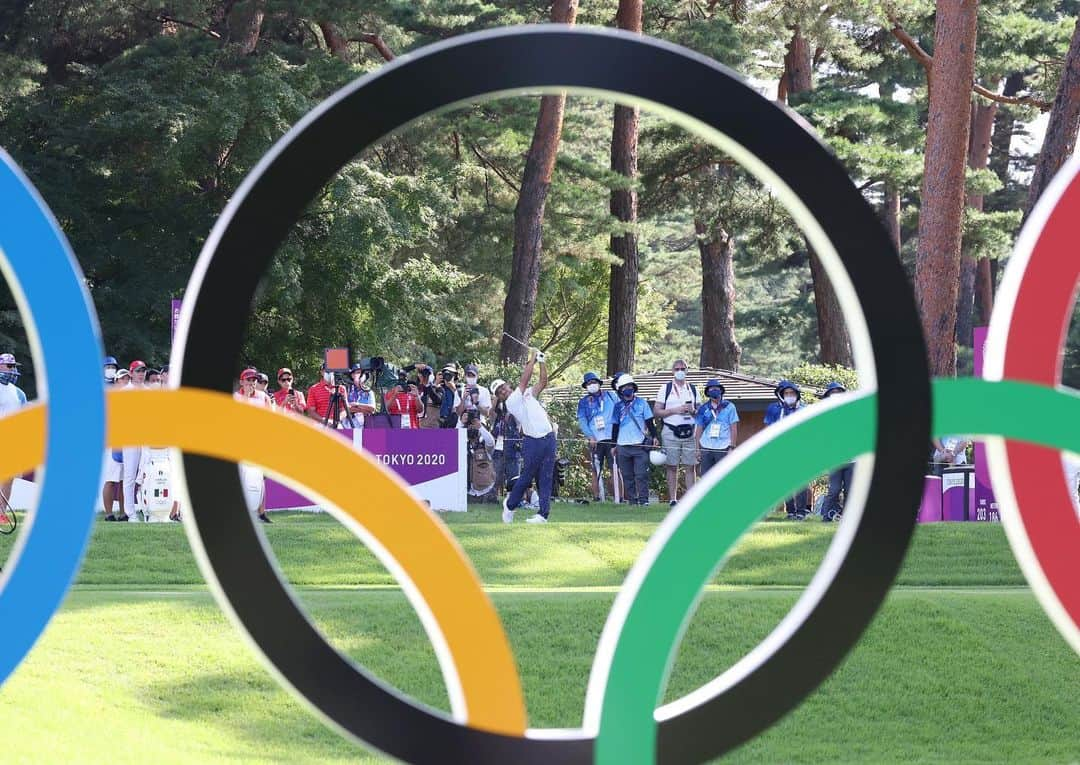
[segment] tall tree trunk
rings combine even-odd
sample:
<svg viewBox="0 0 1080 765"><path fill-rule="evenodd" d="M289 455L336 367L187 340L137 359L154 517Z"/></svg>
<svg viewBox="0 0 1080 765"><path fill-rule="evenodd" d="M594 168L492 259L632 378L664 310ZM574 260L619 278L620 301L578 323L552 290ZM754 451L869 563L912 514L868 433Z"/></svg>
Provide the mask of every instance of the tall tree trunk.
<svg viewBox="0 0 1080 765"><path fill-rule="evenodd" d="M233 8L236 4L236 0L220 0L213 4L209 10L210 29L224 36L229 32L228 20Z"/></svg>
<svg viewBox="0 0 1080 765"><path fill-rule="evenodd" d="M1010 209L1012 204L1008 196L1008 186L1010 179L1011 147L1016 121L1015 112L1007 105L1001 105L996 113L991 140L991 149L987 167L995 173L1002 185L1000 190L990 195L984 202L984 209L992 211ZM975 283L975 321L977 326L988 326L993 306L998 261L980 258L977 264ZM1026 75L1022 72L1013 72L1006 77L1002 94L1007 97L1015 97L1024 87Z"/></svg>
<svg viewBox="0 0 1080 765"><path fill-rule="evenodd" d="M318 25L328 49L336 57L344 61L348 61L348 41L332 23L324 21L319 21Z"/></svg>
<svg viewBox="0 0 1080 765"><path fill-rule="evenodd" d="M974 342L973 333L974 308L978 266L974 255L965 243L962 249L957 308L956 341L961 345L972 347ZM991 138L998 106L998 102L982 103L980 99L973 99L971 106L971 116L968 151L968 167L978 170L986 169L991 148ZM982 211L984 204L983 194L967 194L966 205L973 210Z"/></svg>
<svg viewBox="0 0 1080 765"><path fill-rule="evenodd" d="M901 195L899 189L894 183L886 183L881 215L884 226L895 249L899 254L902 244L900 223L901 203Z"/></svg>
<svg viewBox="0 0 1080 765"><path fill-rule="evenodd" d="M1051 111L1043 143L1029 189L1029 193L1024 216L1025 220L1049 183L1074 150L1080 119L1080 19L1078 17L1066 56L1063 73Z"/></svg>
<svg viewBox="0 0 1080 765"><path fill-rule="evenodd" d="M973 81L978 0L938 0L930 93L915 280L916 296L927 344L930 370L936 376L956 376L955 326L960 264L961 229L964 200L964 178L970 123L970 89Z"/></svg>
<svg viewBox="0 0 1080 765"><path fill-rule="evenodd" d="M991 194L985 201L985 209L990 210L1008 209L1012 205L1000 206L997 198L1005 196L1010 178L1011 143L1015 132L1016 115L1013 108L1008 105L1001 105L995 116L991 142L991 151L987 166L998 178L1002 185L1000 190ZM1015 97L1024 86L1025 76L1023 72L1013 72L1006 77L1002 94L1007 97Z"/></svg>
<svg viewBox="0 0 1080 765"><path fill-rule="evenodd" d="M793 29L793 35L787 46L787 52L784 58L784 69L781 75L778 91L778 100L786 103L789 96L808 91L813 89L813 51L810 47L808 40L802 35L800 27L796 25Z"/></svg>
<svg viewBox="0 0 1080 765"><path fill-rule="evenodd" d="M992 269L992 262L990 258L983 257L978 259L975 280L975 299L974 326L988 326L993 308L994 296L994 279Z"/></svg>
<svg viewBox="0 0 1080 765"><path fill-rule="evenodd" d="M267 0L247 0L247 2L234 6L232 10L235 18L230 20L230 28L234 33L232 37L242 55L252 55L256 50L265 16Z"/></svg>
<svg viewBox="0 0 1080 765"><path fill-rule="evenodd" d="M845 323L835 292L817 255L807 242L810 259L811 273L814 289L821 363L852 366L851 350ZM778 99L785 102L789 96L813 89L813 61L814 51L807 40L801 33L800 26L795 26L784 59L784 69L778 90Z"/></svg>
<svg viewBox="0 0 1080 765"><path fill-rule="evenodd" d="M735 299L735 280L733 260L734 248L733 238L720 227L711 228L700 219L695 219L695 228L701 259L702 281L702 335L700 359L700 366L737 371L741 357L741 349L735 337L734 303Z"/></svg>
<svg viewBox="0 0 1080 765"><path fill-rule="evenodd" d="M635 340L637 309L637 292L639 277L639 257L636 235L628 230L623 234L611 236L610 244L612 252L621 262L611 266L609 293L609 317L607 351L607 374L612 375L620 371L632 371L635 361ZM640 112L637 107L616 105L614 109L611 148L611 167L614 172L626 177L625 187L611 190L610 213L623 225L631 229L637 220L638 197L633 185L637 175L638 128ZM620 0L616 20L616 27L639 34L642 30L643 0Z"/></svg>
<svg viewBox="0 0 1080 765"><path fill-rule="evenodd" d="M542 226L545 207L561 136L566 95L542 96L538 117L523 174L518 201L515 208L513 250L510 280L504 307L504 332L526 343L530 342L539 280L542 250ZM577 0L556 0L552 6L551 21L573 25L578 5ZM500 360L521 363L526 355L525 347L503 335L500 346Z"/></svg>

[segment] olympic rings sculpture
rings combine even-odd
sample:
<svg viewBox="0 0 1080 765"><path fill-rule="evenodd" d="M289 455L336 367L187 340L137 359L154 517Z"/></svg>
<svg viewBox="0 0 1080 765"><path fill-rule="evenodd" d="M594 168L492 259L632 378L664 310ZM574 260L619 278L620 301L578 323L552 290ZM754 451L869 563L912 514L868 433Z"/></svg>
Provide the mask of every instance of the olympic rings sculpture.
<svg viewBox="0 0 1080 765"><path fill-rule="evenodd" d="M0 474L11 475L44 465L42 499L0 580L0 622L11 626L14 648L0 657L0 683L32 647L77 571L93 520L102 449L151 440L182 450L177 469L191 545L216 598L277 677L332 727L396 758L413 762L696 762L720 755L767 728L821 683L855 644L893 583L913 532L930 434L965 433L988 437L995 485L1010 542L1037 596L1068 642L1080 652L1080 588L1067 563L1080 547L1080 526L1060 474L1047 472L1055 450L1080 451L1080 397L1059 389L1058 357L1080 272L1080 261L1067 251L1070 214L1080 205L1080 160L1064 170L1029 222L1002 287L990 331L986 379L929 380L918 314L898 259L873 212L826 148L786 111L707 58L659 41L610 31L534 26L468 35L404 56L346 87L311 112L272 148L236 192L206 242L188 287L172 359L172 390L105 393L100 374L101 341L77 264L50 213L8 156L0 152L0 262L28 328L43 401L0 421L15 450L0 452ZM823 403L756 436L702 480L659 527L629 574L604 628L587 691L583 726L574 730L530 730L516 666L497 614L453 535L386 468L311 424L236 403L229 395L250 301L277 248L305 207L343 166L372 143L426 114L479 98L524 90L600 93L650 106L725 150L781 198L823 261L847 319L863 391ZM451 701L451 715L424 707L382 684L329 645L292 598L248 514L234 462L257 462L319 501L370 547L402 585L434 645ZM721 676L681 699L656 709L675 650L702 588L737 541L775 502L824 471L858 458L857 491L821 567L791 612L759 646ZM46 396L47 370L62 363L80 397ZM62 463L67 493L61 505L52 473ZM1057 417L1020 418L1020 410L1057 412ZM171 411L170 418L142 418L150 407ZM782 478L771 468L780 460L789 467Z"/></svg>

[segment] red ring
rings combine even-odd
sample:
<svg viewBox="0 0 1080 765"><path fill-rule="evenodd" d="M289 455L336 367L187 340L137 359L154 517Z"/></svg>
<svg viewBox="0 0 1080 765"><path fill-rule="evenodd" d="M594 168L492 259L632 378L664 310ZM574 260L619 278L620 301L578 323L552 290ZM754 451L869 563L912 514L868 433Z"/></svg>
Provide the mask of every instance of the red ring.
<svg viewBox="0 0 1080 765"><path fill-rule="evenodd" d="M1037 237L1020 281L1008 327L1004 353L1003 379L1031 382L1053 387L1060 387L1062 352L1074 307L1080 274L1077 221L1080 217L1080 174L1075 163L1068 165L1074 174L1052 207ZM1056 598L1074 624L1080 631L1080 578L1076 574L1076 559L1080 552L1080 522L1063 475L1060 453L1051 448L1006 440L1005 453L1017 505L1016 510L1036 560Z"/></svg>

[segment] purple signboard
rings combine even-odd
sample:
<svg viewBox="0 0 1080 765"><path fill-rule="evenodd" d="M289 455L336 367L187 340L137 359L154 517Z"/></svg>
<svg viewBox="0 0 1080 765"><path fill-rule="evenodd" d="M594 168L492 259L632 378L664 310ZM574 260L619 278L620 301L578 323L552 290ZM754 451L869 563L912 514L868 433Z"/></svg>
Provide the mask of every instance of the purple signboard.
<svg viewBox="0 0 1080 765"><path fill-rule="evenodd" d="M171 333L170 337L172 341L175 336L181 310L182 301L178 299L171 299Z"/></svg>
<svg viewBox="0 0 1080 765"><path fill-rule="evenodd" d="M972 519L971 506L973 495L973 472L970 466L958 466L944 469L941 481L942 498L941 503L943 521L966 521Z"/></svg>
<svg viewBox="0 0 1080 765"><path fill-rule="evenodd" d="M366 429L357 431L345 430L338 431L344 438L348 439L359 449L363 449L402 478L423 499L429 502L436 510L465 510L464 432L459 429ZM267 479L266 505L268 509L313 507L316 503L273 480Z"/></svg>
<svg viewBox="0 0 1080 765"><path fill-rule="evenodd" d="M987 466L985 445L980 441L975 441L974 446L975 479L974 494L974 502L970 519L977 521L984 521L1001 522L997 503L994 498ZM982 376L987 334L987 327L975 327L974 332L974 372L976 377Z"/></svg>
<svg viewBox="0 0 1080 765"><path fill-rule="evenodd" d="M404 429L365 429L362 436L362 448L404 479L410 485L425 483L456 473L458 469L458 433L454 430L432 429L414 430Z"/></svg>
<svg viewBox="0 0 1080 765"><path fill-rule="evenodd" d="M942 521L942 479L937 476L924 476L924 490L918 518L918 523L929 523Z"/></svg>

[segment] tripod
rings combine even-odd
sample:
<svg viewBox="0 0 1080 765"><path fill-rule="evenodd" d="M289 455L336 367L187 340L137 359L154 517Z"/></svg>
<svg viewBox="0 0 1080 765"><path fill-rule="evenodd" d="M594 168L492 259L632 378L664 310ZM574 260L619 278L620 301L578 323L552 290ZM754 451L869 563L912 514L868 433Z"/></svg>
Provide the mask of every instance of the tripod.
<svg viewBox="0 0 1080 765"><path fill-rule="evenodd" d="M348 410L348 404L346 398L341 392L340 387L334 382L334 389L330 398L326 415L323 420L323 426L338 429L341 419L343 409L350 427L355 427L355 423L350 412Z"/></svg>

